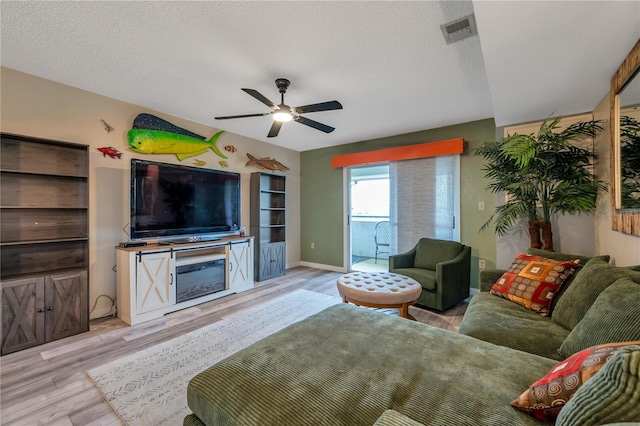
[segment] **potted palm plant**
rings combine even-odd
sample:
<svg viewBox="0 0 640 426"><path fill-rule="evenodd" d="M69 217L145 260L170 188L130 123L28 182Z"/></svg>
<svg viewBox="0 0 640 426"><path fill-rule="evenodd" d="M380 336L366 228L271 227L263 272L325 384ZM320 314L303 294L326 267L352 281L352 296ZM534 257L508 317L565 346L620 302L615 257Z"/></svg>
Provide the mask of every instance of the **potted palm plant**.
<svg viewBox="0 0 640 426"><path fill-rule="evenodd" d="M475 153L487 160L484 176L490 180L488 188L492 193L505 193L508 201L498 206L488 221L480 228L485 231L493 222L496 231L500 236L506 234L521 217L527 216L532 247L553 251L552 215L556 213L567 214L576 214L592 212L595 208L598 193L606 189L604 182L597 180L589 168L597 157L589 150L575 146L572 142L584 136L593 137L602 129L598 121L578 122L559 132L559 118L544 120L537 134L522 135L516 134L505 137L498 141L485 142Z"/></svg>

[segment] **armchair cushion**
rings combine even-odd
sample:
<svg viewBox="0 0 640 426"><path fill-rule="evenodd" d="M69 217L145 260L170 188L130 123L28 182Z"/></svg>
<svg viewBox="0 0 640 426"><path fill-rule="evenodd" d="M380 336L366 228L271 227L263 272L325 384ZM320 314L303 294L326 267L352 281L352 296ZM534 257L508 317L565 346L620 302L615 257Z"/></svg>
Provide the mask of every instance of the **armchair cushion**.
<svg viewBox="0 0 640 426"><path fill-rule="evenodd" d="M435 270L437 264L446 261L453 259L462 251L462 244L454 241L440 240L425 238L421 238L416 247L416 253L414 261L414 267L426 269Z"/></svg>
<svg viewBox="0 0 640 426"><path fill-rule="evenodd" d="M436 271L432 270L416 268L397 268L392 272L407 276L414 279L420 283L423 288L434 292L437 288Z"/></svg>

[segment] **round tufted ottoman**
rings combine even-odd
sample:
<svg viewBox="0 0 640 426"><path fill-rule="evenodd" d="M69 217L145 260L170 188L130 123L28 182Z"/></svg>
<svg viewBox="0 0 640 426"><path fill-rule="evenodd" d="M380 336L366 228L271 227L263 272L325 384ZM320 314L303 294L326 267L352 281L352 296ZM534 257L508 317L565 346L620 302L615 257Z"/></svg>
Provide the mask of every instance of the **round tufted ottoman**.
<svg viewBox="0 0 640 426"><path fill-rule="evenodd" d="M337 281L337 286L344 303L350 302L356 305L377 308L399 308L401 317L415 320L408 312L408 307L417 301L422 291L421 285L413 279L403 275L386 272L354 272L341 276Z"/></svg>

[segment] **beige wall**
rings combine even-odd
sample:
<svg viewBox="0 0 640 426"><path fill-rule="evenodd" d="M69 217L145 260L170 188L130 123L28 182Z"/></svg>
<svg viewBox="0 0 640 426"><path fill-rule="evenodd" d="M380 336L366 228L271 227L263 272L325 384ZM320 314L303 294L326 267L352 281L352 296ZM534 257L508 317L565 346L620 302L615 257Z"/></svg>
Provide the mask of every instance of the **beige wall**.
<svg viewBox="0 0 640 426"><path fill-rule="evenodd" d="M2 132L18 134L90 145L90 235L90 306L94 304L99 295L116 296L115 247L119 242L127 240L128 236L123 230L129 223L129 171L131 158L144 158L170 163L192 165L194 158L178 161L174 155L141 155L127 149L127 134L136 115L143 112L150 112L190 131L210 138L218 129L156 112L140 107L5 68L0 68L1 95L0 128ZM218 148L233 144L238 150L234 153L227 153L229 166L226 170L242 173L242 220L249 230L249 175L257 168L245 166L247 152L257 157L274 157L291 169L287 173L287 267L298 265L300 261L300 153L230 133L225 133L218 139ZM211 151L195 158L206 161L206 168L223 169L217 162L222 159ZM103 158L97 147L112 146L123 152L122 159ZM106 314L111 306L107 298L100 298L91 318ZM107 134L101 122L102 118L116 130Z"/></svg>
<svg viewBox="0 0 640 426"><path fill-rule="evenodd" d="M595 219L595 246L597 254L610 254L614 263L619 266L640 265L640 237L625 234L611 230L611 201L608 193L607 196L599 198ZM604 130L595 140L595 150L599 157L595 172L597 176L606 182L610 182L610 152L609 148L610 132L610 103L608 94L594 110L594 119L606 121Z"/></svg>

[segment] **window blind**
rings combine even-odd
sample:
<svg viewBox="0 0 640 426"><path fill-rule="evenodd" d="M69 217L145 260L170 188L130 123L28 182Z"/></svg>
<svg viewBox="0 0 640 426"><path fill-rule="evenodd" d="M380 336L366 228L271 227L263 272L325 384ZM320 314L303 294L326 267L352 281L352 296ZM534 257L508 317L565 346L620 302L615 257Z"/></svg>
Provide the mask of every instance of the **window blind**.
<svg viewBox="0 0 640 426"><path fill-rule="evenodd" d="M403 253L413 248L419 239L423 237L452 240L457 236L454 229L457 190L456 185L456 172L459 155L446 155L435 157L391 162L389 170L390 174L390 222L392 239L390 245L390 253Z"/></svg>

